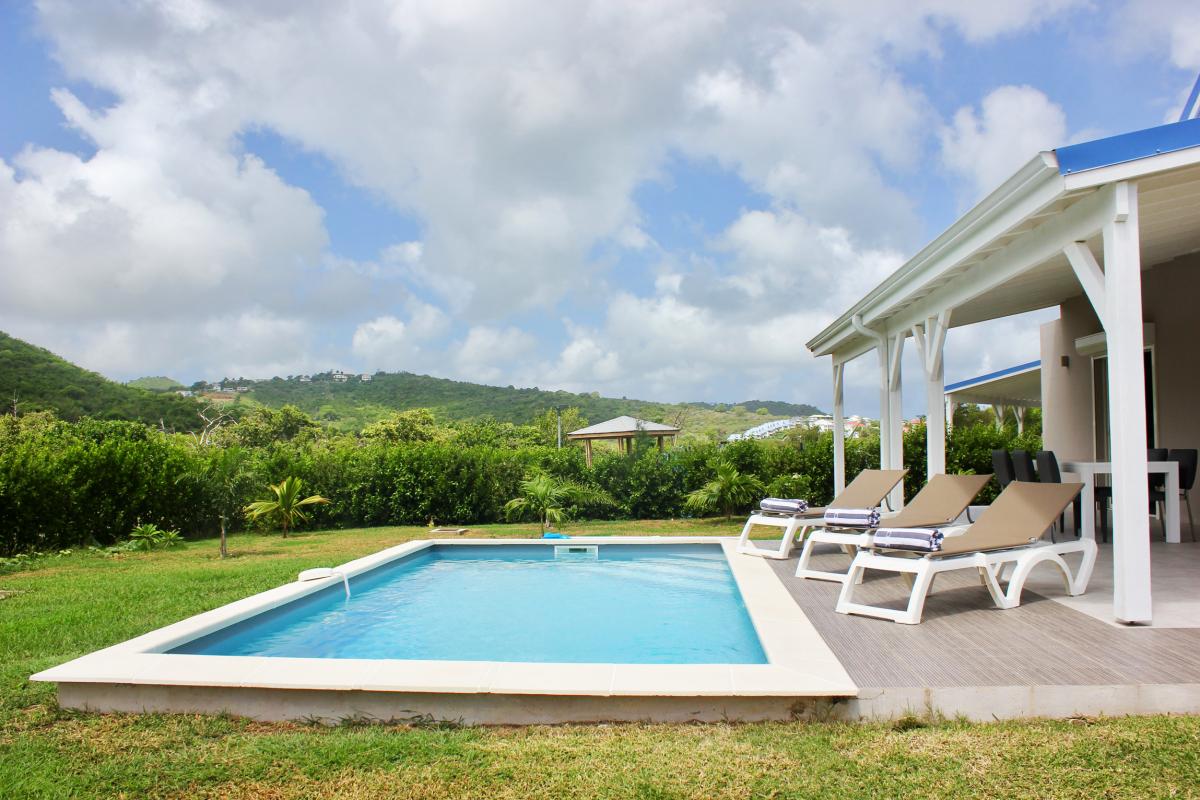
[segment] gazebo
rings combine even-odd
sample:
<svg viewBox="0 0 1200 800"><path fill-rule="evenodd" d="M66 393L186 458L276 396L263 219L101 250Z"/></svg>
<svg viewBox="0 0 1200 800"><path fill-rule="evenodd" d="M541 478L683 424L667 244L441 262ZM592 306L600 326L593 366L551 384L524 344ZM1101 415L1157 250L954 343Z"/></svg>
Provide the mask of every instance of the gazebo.
<svg viewBox="0 0 1200 800"><path fill-rule="evenodd" d="M660 451L664 446L664 440L668 435L674 439L681 429L668 425L639 419L625 415L567 433L567 439L583 441L587 466L592 466L592 442L596 440L617 440L619 449L623 452L631 452L634 438L643 433L655 437Z"/></svg>

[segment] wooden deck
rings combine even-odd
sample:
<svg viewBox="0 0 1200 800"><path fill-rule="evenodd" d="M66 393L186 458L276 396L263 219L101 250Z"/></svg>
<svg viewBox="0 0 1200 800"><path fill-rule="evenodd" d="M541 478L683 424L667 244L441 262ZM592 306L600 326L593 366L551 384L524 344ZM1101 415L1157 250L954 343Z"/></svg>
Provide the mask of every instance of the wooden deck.
<svg viewBox="0 0 1200 800"><path fill-rule="evenodd" d="M867 698L892 698L875 709L876 714L894 715L896 704L932 708L945 714L987 718L975 705L988 702L998 709L992 716L1064 716L1101 713L1117 714L1161 711L1200 712L1200 629L1116 627L1027 590L1021 608L998 610L973 573L966 571L939 576L925 606L924 622L915 626L840 614L833 611L841 584L794 578L796 558L770 562L775 572ZM900 577L870 574L855 595L865 601L901 608L908 592ZM816 569L844 569L849 559L831 546L813 557ZM1049 705L1029 700L1039 692L1056 700ZM871 716L870 702L862 712Z"/></svg>

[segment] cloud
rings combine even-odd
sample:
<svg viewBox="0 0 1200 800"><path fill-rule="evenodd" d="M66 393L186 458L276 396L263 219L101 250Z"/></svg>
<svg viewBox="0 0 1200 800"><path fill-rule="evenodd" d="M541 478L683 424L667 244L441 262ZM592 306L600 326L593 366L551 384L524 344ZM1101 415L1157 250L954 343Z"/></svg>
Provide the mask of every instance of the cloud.
<svg viewBox="0 0 1200 800"><path fill-rule="evenodd" d="M32 146L0 167L0 312L9 328L115 374L174 371L270 373L342 367L420 369L501 383L555 379L582 389L618 387L623 395L720 396L743 386L797 393L811 375L822 387L828 376L803 352L803 340L897 264L920 227L915 207L898 183L919 168L939 119L906 66L937 51L948 34L980 41L1034 27L1072 4L919 2L903 8L881 1L770 6L705 0L454 3L432 0L251 4L206 0L128 3L40 1L39 24L67 76L112 97L104 108L62 89L54 94L65 121L96 146L89 158ZM351 258L333 248L321 200L283 178L243 143L257 129L323 159L348 183L411 219L420 235L406 233L373 257ZM755 205L692 250L656 242L634 191L674 162L715 163L751 187ZM945 133L948 167L982 183L981 148L1007 148L1004 107L992 115L993 94L979 111L964 109ZM600 319L567 326L564 345L519 327L531 308L552 319L581 296L602 310ZM654 270L654 288L640 289L609 270L626 255Z"/></svg>
<svg viewBox="0 0 1200 800"><path fill-rule="evenodd" d="M861 247L845 229L817 226L794 211L745 211L711 243L713 251L722 254L720 262L698 264L688 270L660 275L650 296L619 292L608 304L604 320L598 327L569 326L570 338L554 364L541 370L555 378L551 385L573 390L599 389L621 395L649 386L654 396L674 400L714 396L726 400L747 399L728 395L728 375L738 374L743 393L796 399L825 405L829 364L813 360L804 349L804 342L832 320L847 305L900 265L902 258L897 251Z"/></svg>
<svg viewBox="0 0 1200 800"><path fill-rule="evenodd" d="M1193 72L1200 68L1200 7L1189 0L1128 0L1114 14L1111 22L1113 43L1117 51L1126 54L1165 53L1174 67Z"/></svg>
<svg viewBox="0 0 1200 800"><path fill-rule="evenodd" d="M409 319L405 321L391 315L384 315L358 325L352 335L352 352L365 370L372 371L418 371L435 368L436 357L430 342L445 333L449 324L446 314L435 306L415 301L410 304Z"/></svg>
<svg viewBox="0 0 1200 800"><path fill-rule="evenodd" d="M534 351L537 341L531 334L511 326L500 328L488 326L475 326L469 330L465 339L451 347L454 357L454 367L457 376L473 382L492 383L499 381L505 374L510 374L515 364Z"/></svg>
<svg viewBox="0 0 1200 800"><path fill-rule="evenodd" d="M1036 153L1062 145L1067 141L1067 123L1063 109L1038 89L1028 86L1002 86L989 93L983 100L979 111L972 107L962 107L955 113L952 124L941 128L942 161L947 168L971 181L977 199L997 187Z"/></svg>

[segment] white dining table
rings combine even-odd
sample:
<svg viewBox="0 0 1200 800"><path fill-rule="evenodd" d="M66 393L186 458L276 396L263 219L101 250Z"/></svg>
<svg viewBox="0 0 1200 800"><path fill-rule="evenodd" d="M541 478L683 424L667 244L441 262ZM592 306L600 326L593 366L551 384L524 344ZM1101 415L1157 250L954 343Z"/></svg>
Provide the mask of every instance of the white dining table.
<svg viewBox="0 0 1200 800"><path fill-rule="evenodd" d="M1112 462L1067 461L1062 466L1065 480L1067 474L1076 476L1084 485L1082 492L1081 536L1095 540L1095 479L1097 474L1112 474ZM1165 536L1167 543L1180 543L1179 472L1179 464L1175 461L1148 461L1148 474L1165 474Z"/></svg>

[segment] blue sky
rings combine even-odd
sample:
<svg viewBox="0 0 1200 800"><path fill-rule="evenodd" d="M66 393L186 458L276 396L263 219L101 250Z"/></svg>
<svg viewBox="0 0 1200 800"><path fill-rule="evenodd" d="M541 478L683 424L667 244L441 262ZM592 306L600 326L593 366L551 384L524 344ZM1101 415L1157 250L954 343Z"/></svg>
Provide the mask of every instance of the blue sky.
<svg viewBox="0 0 1200 800"><path fill-rule="evenodd" d="M333 368L407 370L469 380L669 400L781 399L827 405L828 365L808 357L802 343L1039 149L1160 123L1176 113L1200 66L1200 13L1183 2L951 4L781 4L768 10L719 2L640 4L415 3L297 4L273 9L229 2L74 4L51 0L0 4L0 271L9 290L0 301L0 327L117 379L164 373L180 379L283 375ZM1035 317L953 330L948 343L949 381L1036 357ZM867 363L849 376L849 410L873 415L875 397ZM920 391L904 398L907 413L922 413Z"/></svg>

